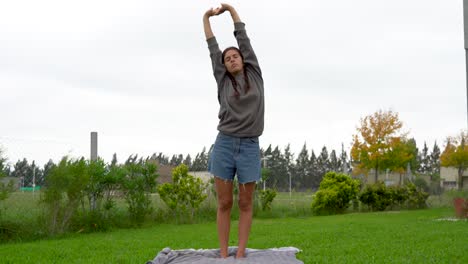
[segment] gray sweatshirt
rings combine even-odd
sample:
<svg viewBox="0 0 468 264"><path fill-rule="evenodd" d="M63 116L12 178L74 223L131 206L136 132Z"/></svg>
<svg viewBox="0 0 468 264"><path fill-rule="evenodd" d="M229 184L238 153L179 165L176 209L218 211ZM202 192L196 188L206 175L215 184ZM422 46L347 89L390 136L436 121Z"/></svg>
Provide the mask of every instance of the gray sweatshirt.
<svg viewBox="0 0 468 264"><path fill-rule="evenodd" d="M236 98L234 88L225 67L222 63L222 52L220 49L215 37L213 37L207 40L211 58L214 76L216 80L218 89L218 99L220 106L218 117L219 119L218 130L223 133L231 136L240 137L254 137L259 136L263 133L264 125L264 90L262 74L255 54L253 50L246 32L244 22L234 23L235 28L234 32L239 48L243 55L245 68L250 87L247 93L245 93L245 84L243 72L235 76L238 86L237 86L240 96Z"/></svg>

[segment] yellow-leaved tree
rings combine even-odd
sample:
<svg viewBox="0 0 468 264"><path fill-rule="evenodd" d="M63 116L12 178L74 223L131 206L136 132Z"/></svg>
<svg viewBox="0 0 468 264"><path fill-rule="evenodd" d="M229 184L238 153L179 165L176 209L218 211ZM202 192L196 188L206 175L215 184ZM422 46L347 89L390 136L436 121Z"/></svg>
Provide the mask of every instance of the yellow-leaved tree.
<svg viewBox="0 0 468 264"><path fill-rule="evenodd" d="M379 110L373 114L360 119L360 127L357 128L357 134L353 136L353 145L351 151L351 156L353 160L354 174L364 173L366 176L370 170L374 168L375 176L376 183L378 179L378 174L381 170L392 167L393 162L389 161L389 154L393 150L397 149L406 135L400 131L404 124L399 119L398 113L394 112L390 110L386 111ZM402 154L397 156L404 156L405 161L411 158Z"/></svg>
<svg viewBox="0 0 468 264"><path fill-rule="evenodd" d="M458 174L458 189L463 189L463 172L467 169L468 165L468 135L467 131L463 131L455 137L448 137L446 146L443 152L440 157L441 166L448 167L456 167Z"/></svg>

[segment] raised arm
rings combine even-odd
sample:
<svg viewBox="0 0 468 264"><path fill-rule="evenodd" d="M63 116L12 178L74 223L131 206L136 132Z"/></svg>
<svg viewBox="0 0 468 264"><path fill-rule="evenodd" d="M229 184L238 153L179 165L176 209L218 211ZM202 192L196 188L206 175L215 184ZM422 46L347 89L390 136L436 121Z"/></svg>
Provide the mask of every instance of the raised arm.
<svg viewBox="0 0 468 264"><path fill-rule="evenodd" d="M218 13L220 14L227 10L228 11L230 12L232 18L234 23L241 22L240 18L236 10L231 5L224 3L222 3L221 5L221 9L220 7Z"/></svg>
<svg viewBox="0 0 468 264"><path fill-rule="evenodd" d="M206 11L203 17L203 21L204 27L205 36L207 40L213 37L214 37L211 26L209 18L212 16L216 15L216 11L217 9L210 8L210 9Z"/></svg>
<svg viewBox="0 0 468 264"><path fill-rule="evenodd" d="M210 21L210 17L221 14L221 8L217 8L215 9L211 8L204 14L203 18L204 30L206 39L210 53L210 57L212 62L212 67L214 76L218 84L220 83L226 72L226 70L222 62L222 53L220 49L216 39L212 31Z"/></svg>
<svg viewBox="0 0 468 264"><path fill-rule="evenodd" d="M238 43L239 48L241 51L244 58L244 62L251 65L261 76L261 70L255 53L251 45L249 37L247 35L245 28L245 24L241 21L239 16L236 10L232 6L223 3L219 12L221 13L225 11L229 11L233 20L234 24L234 34Z"/></svg>

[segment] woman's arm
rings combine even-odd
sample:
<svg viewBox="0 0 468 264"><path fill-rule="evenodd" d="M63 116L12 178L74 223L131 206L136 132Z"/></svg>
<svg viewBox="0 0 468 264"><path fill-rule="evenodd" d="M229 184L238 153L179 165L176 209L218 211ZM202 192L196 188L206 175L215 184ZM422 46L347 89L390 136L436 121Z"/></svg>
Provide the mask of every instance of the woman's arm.
<svg viewBox="0 0 468 264"><path fill-rule="evenodd" d="M221 8L219 8L219 14L220 14L227 10L228 11L230 12L232 18L234 23L241 22L240 18L235 8L228 4L224 3L222 3L221 6Z"/></svg>
<svg viewBox="0 0 468 264"><path fill-rule="evenodd" d="M209 22L210 17L221 14L220 9L222 8L218 8L214 9L212 8L205 12L203 17L204 29L206 39L210 53L210 57L212 62L212 67L214 76L218 84L220 83L226 72L226 70L222 62L222 53L220 49L215 37L212 31L210 21Z"/></svg>
<svg viewBox="0 0 468 264"><path fill-rule="evenodd" d="M216 13L215 13L217 9L210 8L212 9L207 10L204 15L203 18L204 30L206 39L210 39L210 38L214 37L211 26L209 18L212 16L216 15Z"/></svg>
<svg viewBox="0 0 468 264"><path fill-rule="evenodd" d="M248 37L245 29L245 25L240 19L239 15L235 9L231 6L223 3L219 12L221 13L225 11L229 11L233 20L235 29L234 34L238 43L239 48L241 51L244 58L244 63L249 64L258 72L261 77L261 70L255 53L251 45L249 37Z"/></svg>

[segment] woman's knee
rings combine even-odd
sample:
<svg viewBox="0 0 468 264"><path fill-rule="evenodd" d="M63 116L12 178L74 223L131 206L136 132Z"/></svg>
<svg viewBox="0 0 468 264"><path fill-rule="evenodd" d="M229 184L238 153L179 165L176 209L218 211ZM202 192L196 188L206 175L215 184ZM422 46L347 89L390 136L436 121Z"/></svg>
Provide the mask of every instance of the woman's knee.
<svg viewBox="0 0 468 264"><path fill-rule="evenodd" d="M242 211L251 211L253 206L253 202L251 197L245 197L243 198L241 197L238 202L239 210Z"/></svg>
<svg viewBox="0 0 468 264"><path fill-rule="evenodd" d="M225 198L218 198L218 209L222 211L227 211L231 210L233 203L233 199Z"/></svg>

